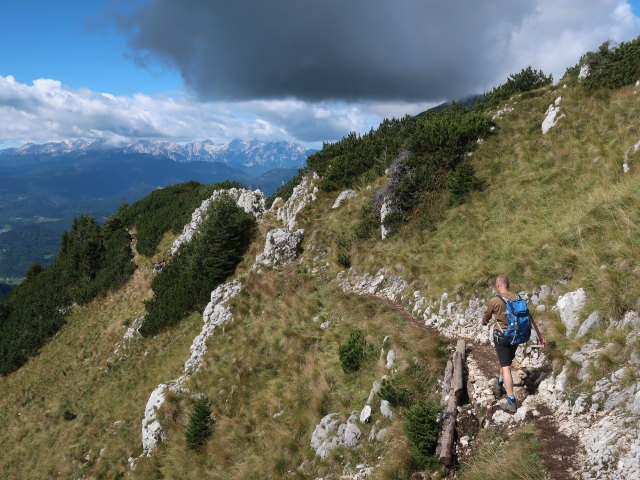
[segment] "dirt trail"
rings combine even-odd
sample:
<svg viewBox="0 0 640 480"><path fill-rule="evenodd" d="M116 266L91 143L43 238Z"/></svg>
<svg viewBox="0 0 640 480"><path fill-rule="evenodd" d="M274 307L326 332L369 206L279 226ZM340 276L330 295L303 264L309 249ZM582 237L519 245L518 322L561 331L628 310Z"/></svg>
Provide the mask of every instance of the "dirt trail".
<svg viewBox="0 0 640 480"><path fill-rule="evenodd" d="M538 432L538 436L542 449L542 462L546 472L551 479L556 480L577 479L578 439L573 438L558 431L558 426L552 412L543 402L535 406L540 415L536 417L528 414L522 425L534 425ZM475 362L482 373L488 380L496 376L498 369L498 363L495 351L492 345L471 341L467 341L467 355ZM396 312L405 320L435 333L441 335L435 328L425 325L424 322L415 317L403 306L391 300L371 295L370 297L384 303ZM516 394L520 401L528 395L536 395L535 388L529 388L525 383L516 384ZM451 339L452 343L458 339ZM490 412L496 411L493 407Z"/></svg>

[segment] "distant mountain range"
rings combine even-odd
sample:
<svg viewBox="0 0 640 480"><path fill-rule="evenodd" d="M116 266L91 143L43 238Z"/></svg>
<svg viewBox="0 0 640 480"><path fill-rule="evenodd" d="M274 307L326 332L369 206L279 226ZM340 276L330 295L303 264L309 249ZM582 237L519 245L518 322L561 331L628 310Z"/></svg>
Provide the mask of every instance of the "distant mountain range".
<svg viewBox="0 0 640 480"><path fill-rule="evenodd" d="M25 160L32 161L52 161L62 156L104 153L124 155L125 154L145 154L155 157L165 158L178 162L211 162L222 163L233 168L248 169L252 174L261 173L276 168L297 168L303 165L308 155L315 152L297 143L278 141L267 142L258 140L245 141L237 139L227 143L215 143L209 140L186 143L138 141L126 144L114 145L102 140L89 142L82 140L70 140L40 144L29 143L19 147L0 150L0 165L19 164Z"/></svg>
<svg viewBox="0 0 640 480"><path fill-rule="evenodd" d="M315 152L295 143L234 140L224 144L216 144L209 140L187 143L154 142L142 141L114 146L104 141L69 140L38 145L32 144L0 150L0 282L3 277L21 277L32 262L47 264L57 251L62 230L68 229L72 219L83 214L89 214L100 220L115 212L120 204L136 201L157 188L192 180L202 183L213 183L225 180L233 180L251 188L260 188L267 196L296 174L310 153Z"/></svg>

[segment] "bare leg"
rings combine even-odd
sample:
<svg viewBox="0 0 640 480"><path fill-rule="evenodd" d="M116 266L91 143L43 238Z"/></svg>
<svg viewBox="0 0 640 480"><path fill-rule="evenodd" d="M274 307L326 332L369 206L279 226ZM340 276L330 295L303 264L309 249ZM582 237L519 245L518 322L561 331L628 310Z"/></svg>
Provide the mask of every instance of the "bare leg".
<svg viewBox="0 0 640 480"><path fill-rule="evenodd" d="M507 395L513 395L513 380L511 374L511 366L505 367L500 368L501 375L503 378L503 384Z"/></svg>

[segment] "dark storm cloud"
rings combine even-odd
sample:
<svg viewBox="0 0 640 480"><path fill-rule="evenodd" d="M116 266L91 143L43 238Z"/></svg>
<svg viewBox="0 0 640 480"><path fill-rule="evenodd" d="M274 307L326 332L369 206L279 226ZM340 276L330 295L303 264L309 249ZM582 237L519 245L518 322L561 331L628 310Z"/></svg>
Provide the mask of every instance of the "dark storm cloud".
<svg viewBox="0 0 640 480"><path fill-rule="evenodd" d="M151 0L132 15L119 20L130 37L130 45L142 61L149 55L162 58L179 69L187 85L205 99L243 100L293 97L309 101L336 99L349 101L362 100L405 100L412 101L449 98L475 91L494 80L496 67L508 50L508 38L535 6L535 2L515 2L510 0L200 0Z"/></svg>

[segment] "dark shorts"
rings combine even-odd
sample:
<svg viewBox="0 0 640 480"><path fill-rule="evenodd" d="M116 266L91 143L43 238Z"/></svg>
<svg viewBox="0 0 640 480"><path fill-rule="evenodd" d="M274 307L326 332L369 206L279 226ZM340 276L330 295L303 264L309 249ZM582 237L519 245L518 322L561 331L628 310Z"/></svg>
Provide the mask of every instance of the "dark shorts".
<svg viewBox="0 0 640 480"><path fill-rule="evenodd" d="M513 360L515 356L518 345L512 345L498 336L494 334L494 343L496 351L499 361L501 367L511 366Z"/></svg>

